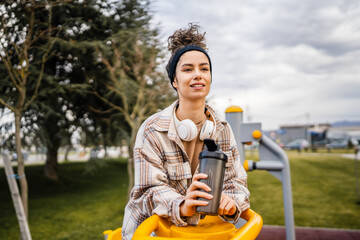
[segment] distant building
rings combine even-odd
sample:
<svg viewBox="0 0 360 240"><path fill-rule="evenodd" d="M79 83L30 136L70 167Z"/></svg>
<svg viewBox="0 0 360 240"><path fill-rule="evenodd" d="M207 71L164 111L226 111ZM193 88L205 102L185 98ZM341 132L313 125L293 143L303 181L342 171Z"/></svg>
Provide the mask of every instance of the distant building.
<svg viewBox="0 0 360 240"><path fill-rule="evenodd" d="M350 139L358 141L360 145L360 124L354 121L353 126L350 121L345 124L341 124L340 122L333 124L326 123L316 124L308 124L300 125L302 124L292 125L283 125L277 130L271 131L264 133L276 142L281 145L285 145L295 140L300 139L304 139L308 141L313 147L319 147L324 146L334 140L338 140L349 141Z"/></svg>
<svg viewBox="0 0 360 240"><path fill-rule="evenodd" d="M355 144L360 145L360 125L358 126L332 126L327 133L327 134L326 138L328 142L334 141L332 142L347 142L350 148L350 146Z"/></svg>
<svg viewBox="0 0 360 240"><path fill-rule="evenodd" d="M308 140L308 126L306 125L288 125L286 126L280 126L280 133L281 133L278 137L279 140L280 138L280 142L284 144L284 145L297 139L304 139Z"/></svg>

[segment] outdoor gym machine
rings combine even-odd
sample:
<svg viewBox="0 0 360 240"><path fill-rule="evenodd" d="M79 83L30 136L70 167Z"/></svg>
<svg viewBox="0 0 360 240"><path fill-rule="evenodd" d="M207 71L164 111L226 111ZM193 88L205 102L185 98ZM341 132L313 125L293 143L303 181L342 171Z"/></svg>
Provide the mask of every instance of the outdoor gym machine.
<svg viewBox="0 0 360 240"><path fill-rule="evenodd" d="M289 161L284 151L273 141L268 137L262 134L261 129L261 123L243 123L243 112L241 108L237 106L229 106L225 112L226 121L231 125L239 151L240 157L246 171L259 170L266 170L281 181L283 190L283 196L286 231L286 240L295 240L295 232L293 208L290 171ZM259 157L260 161L255 162L250 160L245 160L245 153L244 144L251 143L258 140L259 144Z"/></svg>

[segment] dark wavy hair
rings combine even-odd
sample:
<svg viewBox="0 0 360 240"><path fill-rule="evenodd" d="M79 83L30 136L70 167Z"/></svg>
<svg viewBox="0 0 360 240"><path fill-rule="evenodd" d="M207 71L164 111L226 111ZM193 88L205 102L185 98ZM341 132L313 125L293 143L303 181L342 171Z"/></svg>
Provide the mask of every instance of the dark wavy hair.
<svg viewBox="0 0 360 240"><path fill-rule="evenodd" d="M168 39L168 49L171 53L172 55L178 50L186 46L191 45L195 45L207 50L206 44L205 41L205 36L206 32L202 33L199 32L200 26L197 24L193 23L189 23L187 28L179 29L172 34Z"/></svg>

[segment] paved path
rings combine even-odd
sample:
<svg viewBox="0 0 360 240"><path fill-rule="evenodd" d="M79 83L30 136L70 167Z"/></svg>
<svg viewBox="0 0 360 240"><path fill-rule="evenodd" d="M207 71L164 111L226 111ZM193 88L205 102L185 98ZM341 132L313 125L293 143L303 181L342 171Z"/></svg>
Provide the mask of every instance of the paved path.
<svg viewBox="0 0 360 240"><path fill-rule="evenodd" d="M316 228L300 227L296 227L295 232L296 236L296 240L360 240L360 230L333 229L325 228ZM264 225L257 239L260 240L286 240L285 227L281 226L274 226Z"/></svg>

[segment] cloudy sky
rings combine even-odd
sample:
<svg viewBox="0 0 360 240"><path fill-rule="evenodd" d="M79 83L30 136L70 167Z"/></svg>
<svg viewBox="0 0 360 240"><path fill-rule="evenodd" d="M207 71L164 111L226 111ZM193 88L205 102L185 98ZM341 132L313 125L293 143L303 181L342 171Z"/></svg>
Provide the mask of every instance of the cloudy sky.
<svg viewBox="0 0 360 240"><path fill-rule="evenodd" d="M176 29L186 27L188 22L197 22L206 33L208 46L213 66L213 82L209 102L222 114L229 105L237 105L243 108L245 121L261 122L264 130L275 129L284 124L329 123L341 120L360 121L360 0L354 0L292 0L207 0L202 1L180 0L156 0L151 4L154 15L154 23L158 24L164 42Z"/></svg>

